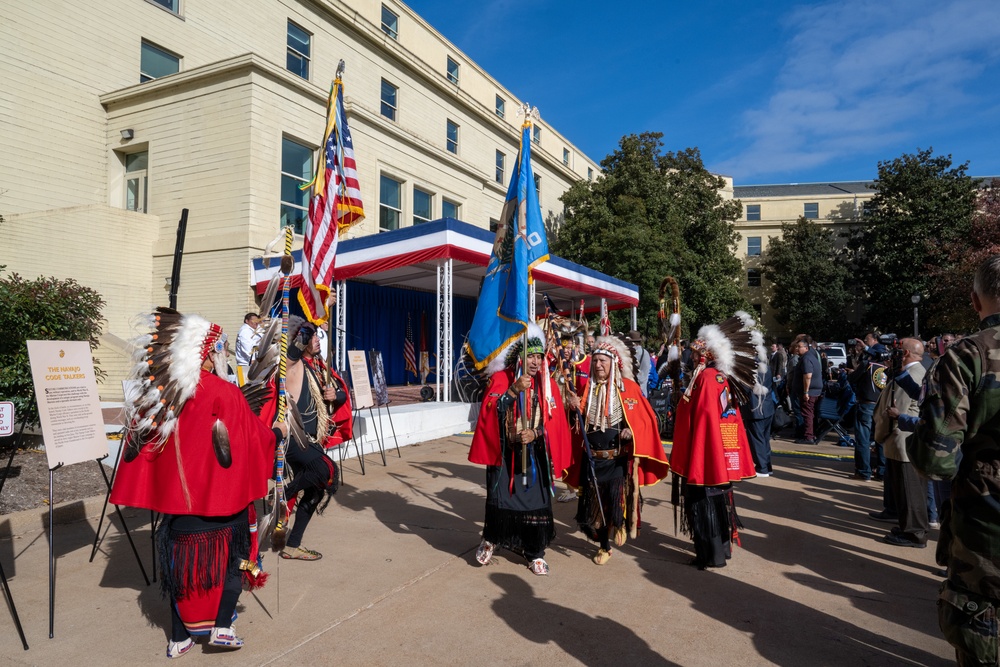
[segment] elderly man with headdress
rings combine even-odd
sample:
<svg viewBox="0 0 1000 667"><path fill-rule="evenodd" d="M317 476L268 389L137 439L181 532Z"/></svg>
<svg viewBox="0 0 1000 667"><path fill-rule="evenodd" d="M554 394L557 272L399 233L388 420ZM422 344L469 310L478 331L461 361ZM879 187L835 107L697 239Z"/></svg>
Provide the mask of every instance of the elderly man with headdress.
<svg viewBox="0 0 1000 667"><path fill-rule="evenodd" d="M267 494L277 442L288 430L283 422L270 429L255 415L239 389L227 381L226 336L220 327L196 315L183 315L169 308L159 308L151 318L152 332L137 339L136 367L132 372L125 402L127 421L124 456L117 472L110 500L114 504L149 509L163 514L157 533L157 548L161 564L163 593L170 598L172 625L166 654L173 659L192 649L194 636L209 635L209 645L238 649L243 643L232 628L244 571L251 586L264 584L257 556L253 502Z"/></svg>
<svg viewBox="0 0 1000 667"><path fill-rule="evenodd" d="M739 519L736 514L732 489L733 482L755 477L755 470L738 404L748 402L751 392L759 392L756 382L757 369L768 364L762 336L754 327L755 321L745 312L740 312L718 325L704 325L690 346L696 364L691 381L678 406L670 462L674 475L673 504L678 505L683 494L683 530L692 535L696 555L692 563L700 569L725 566L731 555L731 541L738 538Z"/></svg>
<svg viewBox="0 0 1000 667"><path fill-rule="evenodd" d="M578 489L579 500L576 521L588 538L599 543L599 549L592 559L598 566L607 563L612 553L611 543L621 547L628 537L636 538L640 526L641 486L651 486L666 477L669 467L660 439L656 416L635 380L638 367L629 341L615 336L603 336L596 339L591 352L591 374L583 388L583 397L574 407L578 414L582 403L583 430L575 429L573 435L573 462L566 476L567 484Z"/></svg>
<svg viewBox="0 0 1000 667"><path fill-rule="evenodd" d="M475 556L482 566L489 563L496 548L501 547L524 556L531 571L537 575L548 575L549 567L544 558L545 549L555 535L552 507L554 481L562 477L570 461L569 430L558 387L546 368L544 334L536 324L529 323L527 331L494 359L488 368L490 378L484 394L469 455L470 462L486 466L487 496L483 538Z"/></svg>
<svg viewBox="0 0 1000 667"><path fill-rule="evenodd" d="M285 380L286 392L292 413L291 430L285 458L293 476L285 489L289 512L294 514L284 547L279 554L280 558L308 561L318 560L323 557L320 552L301 546L305 531L324 498L337 492L338 479L336 465L325 450L331 417L328 406L335 407L334 417L348 400L345 385L326 382L318 361L319 345L315 326L296 316L291 316L288 326L287 366ZM271 401L262 409L261 416L266 419L277 411L277 389L272 387ZM277 526L276 532L281 533L283 527Z"/></svg>

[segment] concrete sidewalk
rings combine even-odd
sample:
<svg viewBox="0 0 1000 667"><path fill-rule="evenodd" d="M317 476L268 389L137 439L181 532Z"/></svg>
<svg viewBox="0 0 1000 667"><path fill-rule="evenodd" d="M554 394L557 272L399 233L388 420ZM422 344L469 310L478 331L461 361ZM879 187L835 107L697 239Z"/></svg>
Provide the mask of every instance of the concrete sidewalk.
<svg viewBox="0 0 1000 667"><path fill-rule="evenodd" d="M890 526L870 521L866 512L881 508L881 484L847 479L854 465L837 457L846 451L826 444L808 449L828 459L776 457L774 477L741 483L736 487L743 545L725 569L701 572L686 564L692 556L688 537L675 533L669 481L646 490L642 534L615 552L609 564L599 568L589 560L596 549L573 526L575 503L555 504L558 536L546 556L552 571L549 577L534 577L516 557L499 551L490 567L480 567L473 561L483 515L485 472L465 461L470 437L455 436L403 448L401 460L391 451L386 468L370 455L365 477L354 460L345 461L346 483L324 515L314 518L303 544L325 554L320 562L282 561L270 553L264 561L272 580L256 597L243 593L236 627L248 645L234 653L213 653L199 645L182 660L189 665L466 665L488 662L509 665L947 665L954 655L937 630L935 602L939 580L932 575L934 543L923 549L893 547L878 541ZM87 563L103 498L58 508L61 514L82 519L56 526L55 638L48 639L47 517L42 511L0 517L0 557L31 648L24 652L7 609L0 610L0 665L165 665L167 610L156 584L146 588L127 542L117 525L108 531L94 563ZM129 522L148 572L151 559L147 512L128 511ZM776 451L791 446L775 440Z"/></svg>

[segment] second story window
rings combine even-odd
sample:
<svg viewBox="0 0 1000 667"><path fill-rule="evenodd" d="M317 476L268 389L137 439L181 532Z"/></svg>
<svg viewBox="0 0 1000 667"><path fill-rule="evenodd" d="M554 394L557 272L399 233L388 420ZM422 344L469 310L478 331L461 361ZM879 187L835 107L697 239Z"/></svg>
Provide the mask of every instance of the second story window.
<svg viewBox="0 0 1000 667"><path fill-rule="evenodd" d="M761 253L761 237L757 236L752 237L747 237L747 256L759 256Z"/></svg>
<svg viewBox="0 0 1000 667"><path fill-rule="evenodd" d="M495 102L495 112L498 117L503 118L505 117L505 100L497 94Z"/></svg>
<svg viewBox="0 0 1000 667"><path fill-rule="evenodd" d="M384 5L382 5L381 12L381 28L384 34L395 40L398 40L398 16Z"/></svg>
<svg viewBox="0 0 1000 667"><path fill-rule="evenodd" d="M496 168L495 179L498 184L503 184L505 179L505 154L498 150L496 152Z"/></svg>
<svg viewBox="0 0 1000 667"><path fill-rule="evenodd" d="M379 232L391 231L399 228L402 212L402 200L401 195L402 183L382 174L380 178L379 207Z"/></svg>
<svg viewBox="0 0 1000 667"><path fill-rule="evenodd" d="M303 78L308 80L311 49L311 35L300 27L289 21L287 25L287 51L286 68L291 72Z"/></svg>
<svg viewBox="0 0 1000 667"><path fill-rule="evenodd" d="M593 178L593 169L589 167L588 166L587 173L587 180L592 182Z"/></svg>
<svg viewBox="0 0 1000 667"><path fill-rule="evenodd" d="M746 219L749 221L757 221L761 220L761 204L748 204L746 207Z"/></svg>
<svg viewBox="0 0 1000 667"><path fill-rule="evenodd" d="M538 125L534 125L532 129L532 140L536 145L540 144L540 139L541 129Z"/></svg>
<svg viewBox="0 0 1000 667"><path fill-rule="evenodd" d="M383 79L381 81L381 102L380 111L382 116L394 121L396 120L397 104L397 96L398 90L395 86Z"/></svg>
<svg viewBox="0 0 1000 667"><path fill-rule="evenodd" d="M804 203L804 217L807 219L819 219L818 208L818 203Z"/></svg>
<svg viewBox="0 0 1000 667"><path fill-rule="evenodd" d="M148 152L139 152L125 155L125 209L143 213L147 212L148 183L147 179L148 159Z"/></svg>
<svg viewBox="0 0 1000 667"><path fill-rule="evenodd" d="M442 218L450 218L460 220L460 204L447 200L442 200Z"/></svg>
<svg viewBox="0 0 1000 667"><path fill-rule="evenodd" d="M300 186L309 181L312 177L313 157L313 149L283 137L282 142L281 171L281 190L280 223L281 227L291 225L295 233L302 234L305 227L304 223L308 215L309 190L299 190Z"/></svg>
<svg viewBox="0 0 1000 667"><path fill-rule="evenodd" d="M567 166L569 166L570 158L570 151L564 147L563 152L563 164Z"/></svg>
<svg viewBox="0 0 1000 667"><path fill-rule="evenodd" d="M449 81L457 85L459 81L460 68L459 63L450 57L447 57L447 63L446 76Z"/></svg>
<svg viewBox="0 0 1000 667"><path fill-rule="evenodd" d="M413 225L429 222L432 218L433 202L433 195L414 186L413 191Z"/></svg>
<svg viewBox="0 0 1000 667"><path fill-rule="evenodd" d="M541 178L539 174L535 174L534 179L536 194L540 201Z"/></svg>
<svg viewBox="0 0 1000 667"><path fill-rule="evenodd" d="M154 3L163 7L169 11L175 14L179 14L179 4L180 0L150 0Z"/></svg>
<svg viewBox="0 0 1000 667"><path fill-rule="evenodd" d="M459 125L448 119L447 123L446 134L446 146L448 151L454 154L458 154L459 140Z"/></svg>
<svg viewBox="0 0 1000 667"><path fill-rule="evenodd" d="M140 74L140 83L141 83L179 72L180 57L171 53L144 40L141 43Z"/></svg>
<svg viewBox="0 0 1000 667"><path fill-rule="evenodd" d="M749 269L747 272L747 287L761 287L761 274L760 270L756 269Z"/></svg>

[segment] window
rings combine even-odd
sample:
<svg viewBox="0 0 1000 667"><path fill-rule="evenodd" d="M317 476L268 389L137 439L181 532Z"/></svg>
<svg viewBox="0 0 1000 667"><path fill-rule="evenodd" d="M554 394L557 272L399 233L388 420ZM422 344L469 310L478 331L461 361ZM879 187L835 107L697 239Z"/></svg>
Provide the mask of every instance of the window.
<svg viewBox="0 0 1000 667"><path fill-rule="evenodd" d="M818 203L804 203L804 217L808 219L818 219Z"/></svg>
<svg viewBox="0 0 1000 667"><path fill-rule="evenodd" d="M175 14L179 14L179 4L180 0L149 0L157 5L161 6L171 12Z"/></svg>
<svg viewBox="0 0 1000 667"><path fill-rule="evenodd" d="M452 218L460 221L460 208L459 204L446 200L442 200L442 217L447 218Z"/></svg>
<svg viewBox="0 0 1000 667"><path fill-rule="evenodd" d="M308 80L309 74L311 35L290 21L287 25L287 52L286 69Z"/></svg>
<svg viewBox="0 0 1000 667"><path fill-rule="evenodd" d="M303 234L308 212L309 190L301 191L299 187L311 179L313 170L313 149L283 137L282 145L280 227L291 225L295 233Z"/></svg>
<svg viewBox="0 0 1000 667"><path fill-rule="evenodd" d="M391 120L396 121L397 101L397 96L398 88L382 78L381 85L381 115Z"/></svg>
<svg viewBox="0 0 1000 667"><path fill-rule="evenodd" d="M761 274L760 270L756 269L748 269L747 274L747 283L748 287L757 287L761 286Z"/></svg>
<svg viewBox="0 0 1000 667"><path fill-rule="evenodd" d="M384 33L394 40L398 40L398 16L384 5L382 5L381 12L381 28Z"/></svg>
<svg viewBox="0 0 1000 667"><path fill-rule="evenodd" d="M540 144L540 127L536 125L532 129L533 135L532 141L536 144Z"/></svg>
<svg viewBox="0 0 1000 667"><path fill-rule="evenodd" d="M870 200L867 200L862 203L862 207L861 214L866 217L871 215L874 209Z"/></svg>
<svg viewBox="0 0 1000 667"><path fill-rule="evenodd" d="M447 124L447 133L446 146L448 151L454 154L458 154L459 136L459 125L448 119Z"/></svg>
<svg viewBox="0 0 1000 667"><path fill-rule="evenodd" d="M413 187L413 225L429 222L432 219L433 195L418 188Z"/></svg>
<svg viewBox="0 0 1000 667"><path fill-rule="evenodd" d="M495 101L495 114L501 118L505 118L505 100L497 94Z"/></svg>
<svg viewBox="0 0 1000 667"><path fill-rule="evenodd" d="M540 175L534 174L534 181L537 198L540 199L541 178Z"/></svg>
<svg viewBox="0 0 1000 667"><path fill-rule="evenodd" d="M756 315L756 319L759 325L762 315L763 309L762 304L752 304L752 308L754 309Z"/></svg>
<svg viewBox="0 0 1000 667"><path fill-rule="evenodd" d="M563 148L563 164L567 166L569 166L570 158L570 152L567 148Z"/></svg>
<svg viewBox="0 0 1000 667"><path fill-rule="evenodd" d="M447 78L451 83L458 84L459 82L459 71L460 73L459 63L450 57L447 57Z"/></svg>
<svg viewBox="0 0 1000 667"><path fill-rule="evenodd" d="M505 154L498 150L496 152L496 170L495 179L498 184L503 184L505 179Z"/></svg>
<svg viewBox="0 0 1000 667"><path fill-rule="evenodd" d="M589 167L588 166L587 173L587 180L592 182L593 178L593 169Z"/></svg>
<svg viewBox="0 0 1000 667"><path fill-rule="evenodd" d="M140 83L145 82L179 72L179 57L143 40L141 44Z"/></svg>
<svg viewBox="0 0 1000 667"><path fill-rule="evenodd" d="M492 233L496 233L500 223L498 219L491 218L489 221L489 231Z"/></svg>
<svg viewBox="0 0 1000 667"><path fill-rule="evenodd" d="M748 204L746 207L746 219L749 221L757 221L761 220L761 208L760 204Z"/></svg>
<svg viewBox="0 0 1000 667"><path fill-rule="evenodd" d="M402 183L393 179L381 174L380 178L379 211L379 231L383 232L398 229L400 225L401 215L401 195Z"/></svg>
<svg viewBox="0 0 1000 667"><path fill-rule="evenodd" d="M761 253L761 237L757 236L752 237L747 237L747 256L759 256Z"/></svg>
<svg viewBox="0 0 1000 667"><path fill-rule="evenodd" d="M143 213L147 213L147 205L148 183L147 179L148 159L148 152L139 152L125 155L125 209Z"/></svg>

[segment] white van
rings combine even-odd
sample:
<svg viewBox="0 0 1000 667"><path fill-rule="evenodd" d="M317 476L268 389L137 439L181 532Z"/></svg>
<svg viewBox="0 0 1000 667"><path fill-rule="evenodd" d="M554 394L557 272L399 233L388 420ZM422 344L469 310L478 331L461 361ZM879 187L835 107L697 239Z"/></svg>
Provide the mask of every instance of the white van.
<svg viewBox="0 0 1000 667"><path fill-rule="evenodd" d="M838 367L842 364L846 366L848 359L845 345L841 343L829 342L821 342L817 344L817 348L821 353L826 355L828 361L833 363L834 368Z"/></svg>

